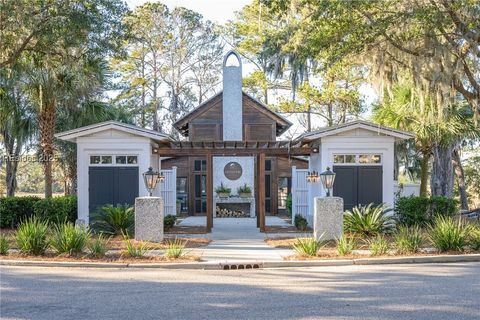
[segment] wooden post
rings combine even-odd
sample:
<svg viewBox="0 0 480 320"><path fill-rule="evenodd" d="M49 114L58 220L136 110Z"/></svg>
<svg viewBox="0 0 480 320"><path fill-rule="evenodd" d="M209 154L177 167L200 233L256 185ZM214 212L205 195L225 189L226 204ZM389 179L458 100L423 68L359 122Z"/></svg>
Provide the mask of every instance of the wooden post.
<svg viewBox="0 0 480 320"><path fill-rule="evenodd" d="M206 169L207 173L206 180L206 193L207 191L206 200L206 208L207 228L207 232L211 232L211 230L213 226L213 191L213 159L212 154L209 153L206 158Z"/></svg>
<svg viewBox="0 0 480 320"><path fill-rule="evenodd" d="M258 182L257 184L258 188L257 192L258 198L257 221L257 225L260 229L261 233L265 231L265 153L260 153L257 158L257 176Z"/></svg>

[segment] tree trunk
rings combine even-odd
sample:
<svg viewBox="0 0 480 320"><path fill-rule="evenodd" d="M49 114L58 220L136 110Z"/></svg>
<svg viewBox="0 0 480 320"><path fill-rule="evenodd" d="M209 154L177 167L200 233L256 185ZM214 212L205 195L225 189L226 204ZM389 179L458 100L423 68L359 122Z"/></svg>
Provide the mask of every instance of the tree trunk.
<svg viewBox="0 0 480 320"><path fill-rule="evenodd" d="M14 196L16 191L17 185L17 180L16 178L18 166L18 162L21 150L21 144L15 138L10 136L7 131L3 132L4 143L6 151L6 157L5 161L6 169L6 174L5 179L7 191L6 194L8 196Z"/></svg>
<svg viewBox="0 0 480 320"><path fill-rule="evenodd" d="M424 152L422 153L421 172L420 191L420 195L423 196L427 196L428 173L430 156L430 152L428 151L429 152Z"/></svg>
<svg viewBox="0 0 480 320"><path fill-rule="evenodd" d="M449 145L445 146L436 144L433 147L433 161L431 179L431 194L434 196L443 196L451 198L453 195L454 173L452 160L452 156L453 146Z"/></svg>
<svg viewBox="0 0 480 320"><path fill-rule="evenodd" d="M42 87L40 87L40 102L41 110L39 116L40 145L42 161L44 167L45 181L45 197L47 198L52 196L52 185L53 181L52 170L52 164L54 152L55 109L56 101L54 96L47 97L44 93Z"/></svg>
<svg viewBox="0 0 480 320"><path fill-rule="evenodd" d="M452 158L453 156L453 165L455 170L454 170L457 181L459 194L460 194L460 199L461 209L465 210L469 210L467 193L466 189L465 176L464 170L461 162L460 153L458 147L454 148Z"/></svg>
<svg viewBox="0 0 480 320"><path fill-rule="evenodd" d="M311 108L309 105L307 112L307 132L311 132L312 131L311 122Z"/></svg>

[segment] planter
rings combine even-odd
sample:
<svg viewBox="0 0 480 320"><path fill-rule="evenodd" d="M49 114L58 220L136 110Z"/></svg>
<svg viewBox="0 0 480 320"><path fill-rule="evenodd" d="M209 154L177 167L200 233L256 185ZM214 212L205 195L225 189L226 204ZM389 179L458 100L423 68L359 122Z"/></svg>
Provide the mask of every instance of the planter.
<svg viewBox="0 0 480 320"><path fill-rule="evenodd" d="M219 192L218 194L217 192L218 197L223 198L228 198L230 195L230 193L223 192Z"/></svg>
<svg viewBox="0 0 480 320"><path fill-rule="evenodd" d="M252 194L250 193L239 193L239 196L242 198L251 198L252 196Z"/></svg>

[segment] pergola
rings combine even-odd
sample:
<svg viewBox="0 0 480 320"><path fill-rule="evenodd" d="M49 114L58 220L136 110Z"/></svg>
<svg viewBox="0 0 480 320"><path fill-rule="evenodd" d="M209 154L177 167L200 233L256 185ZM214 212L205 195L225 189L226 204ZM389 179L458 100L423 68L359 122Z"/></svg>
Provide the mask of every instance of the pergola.
<svg viewBox="0 0 480 320"><path fill-rule="evenodd" d="M205 156L207 169L206 186L206 192L207 230L210 231L213 226L213 156L254 156L256 160L256 179L255 184L257 192L255 199L257 211L257 226L263 233L265 230L265 159L268 156L282 157L303 156L318 152L318 148L309 146L302 145L300 141L204 141L200 142L190 141L172 141L159 144L152 152L162 157L199 156Z"/></svg>

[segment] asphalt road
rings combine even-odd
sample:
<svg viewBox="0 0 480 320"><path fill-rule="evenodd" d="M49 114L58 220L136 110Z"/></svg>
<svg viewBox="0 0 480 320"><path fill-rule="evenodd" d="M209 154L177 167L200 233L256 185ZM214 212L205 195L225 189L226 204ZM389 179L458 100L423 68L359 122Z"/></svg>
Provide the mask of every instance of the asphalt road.
<svg viewBox="0 0 480 320"><path fill-rule="evenodd" d="M19 267L1 267L0 319L227 319L416 319L449 319L480 319L480 263L460 263L453 264L324 267L292 269L238 270L227 271L95 269Z"/></svg>

